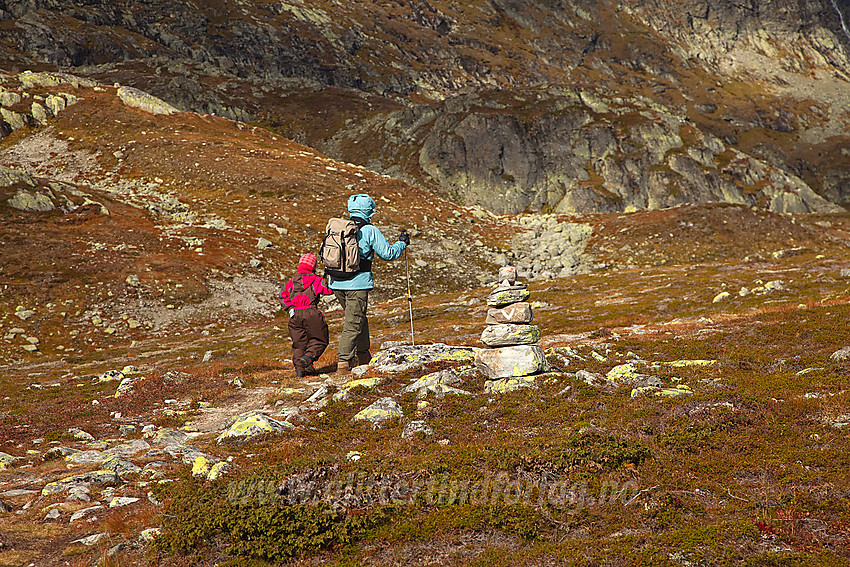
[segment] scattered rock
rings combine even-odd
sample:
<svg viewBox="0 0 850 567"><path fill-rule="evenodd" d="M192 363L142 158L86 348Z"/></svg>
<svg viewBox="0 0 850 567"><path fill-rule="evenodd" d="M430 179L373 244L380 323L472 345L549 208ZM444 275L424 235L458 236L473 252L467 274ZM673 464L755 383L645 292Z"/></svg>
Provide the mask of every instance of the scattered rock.
<svg viewBox="0 0 850 567"><path fill-rule="evenodd" d="M112 471L120 475L128 473L140 473L142 469L124 457L117 455L113 455L106 459L101 466L102 469Z"/></svg>
<svg viewBox="0 0 850 567"><path fill-rule="evenodd" d="M12 455L0 451L0 470L2 470L15 466L21 459Z"/></svg>
<svg viewBox="0 0 850 567"><path fill-rule="evenodd" d="M146 436L146 438L150 440L150 443L157 445L162 445L166 446L171 445L178 445L183 443L187 440L188 436L186 433L172 428L162 428Z"/></svg>
<svg viewBox="0 0 850 567"><path fill-rule="evenodd" d="M638 361L631 362L616 366L609 371L606 376L606 380L615 387L626 386L656 386L660 387L660 381L657 377L640 372L646 364Z"/></svg>
<svg viewBox="0 0 850 567"><path fill-rule="evenodd" d="M423 376L411 384L401 390L401 394L415 392L420 399L425 398L430 394L441 397L447 394L472 395L468 392L451 386L460 382L460 378L451 370L445 370L438 372Z"/></svg>
<svg viewBox="0 0 850 567"><path fill-rule="evenodd" d="M643 386L632 389L631 394L631 398L652 395L658 397L663 397L670 398L685 395L693 395L692 391L688 386L682 385L674 387L668 387L664 388L655 386Z"/></svg>
<svg viewBox="0 0 850 567"><path fill-rule="evenodd" d="M26 126L28 121L26 115L3 108L0 108L0 117L2 117L2 121L8 124L14 132L15 131Z"/></svg>
<svg viewBox="0 0 850 567"><path fill-rule="evenodd" d="M82 451L76 452L66 457L66 461L75 464L97 464L101 463L106 459L106 455L102 451L92 450Z"/></svg>
<svg viewBox="0 0 850 567"><path fill-rule="evenodd" d="M401 435L401 439L406 439L420 433L426 436L433 435L433 431L426 421L422 420L416 420L408 423L405 427Z"/></svg>
<svg viewBox="0 0 850 567"><path fill-rule="evenodd" d="M85 519L89 519L89 521L95 520L94 516L98 513L106 509L104 506L100 505L85 508L77 511L72 514L70 519L70 523L74 523Z"/></svg>
<svg viewBox="0 0 850 567"><path fill-rule="evenodd" d="M339 391L333 395L333 401L346 401L350 398L352 389L360 387L371 389L376 387L386 380L382 377L375 377L373 378L366 378L353 380L345 383L341 386Z"/></svg>
<svg viewBox="0 0 850 567"><path fill-rule="evenodd" d="M278 434L295 426L287 422L280 422L260 412L253 412L236 418L230 427L217 438L217 443L222 444L228 442L242 442L261 435Z"/></svg>
<svg viewBox="0 0 850 567"><path fill-rule="evenodd" d="M50 114L46 108L38 102L32 102L30 113L33 118L37 122L42 125L46 124L50 115Z"/></svg>
<svg viewBox="0 0 850 567"><path fill-rule="evenodd" d="M113 497L109 504L109 508L122 507L127 506L139 501L141 498L131 497Z"/></svg>
<svg viewBox="0 0 850 567"><path fill-rule="evenodd" d="M390 347L376 354L370 364L372 368L385 373L399 373L431 363L444 361L455 362L472 362L478 349L470 347L451 346L440 343L413 346L409 345L399 345Z"/></svg>
<svg viewBox="0 0 850 567"><path fill-rule="evenodd" d="M575 373L576 378L582 381L589 386L596 388L603 389L611 386L611 383L602 375L598 373L595 373L584 370L580 370Z"/></svg>
<svg viewBox="0 0 850 567"><path fill-rule="evenodd" d="M229 472L231 468L230 464L226 462L222 461L213 465L210 469L207 478L210 481L214 481L220 478Z"/></svg>
<svg viewBox="0 0 850 567"><path fill-rule="evenodd" d="M531 388L536 387L536 377L532 375L525 375L521 376L489 380L485 381L484 390L484 394L503 394L526 388Z"/></svg>
<svg viewBox="0 0 850 567"><path fill-rule="evenodd" d="M20 188L17 193L6 201L8 205L16 209L29 212L45 212L54 210L56 207L54 203L48 196L41 193L27 191Z"/></svg>
<svg viewBox="0 0 850 567"><path fill-rule="evenodd" d="M256 247L256 248L260 250L264 250L273 247L274 245L270 240L261 237L258 241Z"/></svg>
<svg viewBox="0 0 850 567"><path fill-rule="evenodd" d="M115 471L101 470L94 471L75 475L47 484L42 490L42 495L47 496L66 491L78 486L83 486L88 487L92 485L103 486L116 486L122 483Z"/></svg>
<svg viewBox="0 0 850 567"><path fill-rule="evenodd" d="M835 352L830 356L830 360L837 362L843 362L850 359L850 346L846 346L848 347L843 347Z"/></svg>
<svg viewBox="0 0 850 567"><path fill-rule="evenodd" d="M728 291L723 291L715 296L712 301L712 303L718 303L730 297L731 295Z"/></svg>
<svg viewBox="0 0 850 567"><path fill-rule="evenodd" d="M72 435L76 439L82 441L88 442L93 441L96 439L92 435L80 429L76 428L69 428L68 433Z"/></svg>
<svg viewBox="0 0 850 567"><path fill-rule="evenodd" d="M97 534L93 534L77 540L75 540L71 543L78 543L82 544L86 546L90 546L95 545L101 541L109 537L109 533L99 533Z"/></svg>
<svg viewBox="0 0 850 567"><path fill-rule="evenodd" d="M79 450L62 446L54 446L45 452L42 458L45 461L53 460L67 457L76 453L80 452Z"/></svg>
<svg viewBox="0 0 850 567"><path fill-rule="evenodd" d="M139 378L135 376L127 376L121 380L114 396L116 398L126 395L131 394L133 391L136 383L138 382Z"/></svg>
<svg viewBox="0 0 850 567"><path fill-rule="evenodd" d="M15 316L22 320L26 321L36 315L35 311L27 309L22 306L18 306L15 312Z"/></svg>
<svg viewBox="0 0 850 567"><path fill-rule="evenodd" d="M57 508L52 508L52 509L48 511L44 518L45 521L52 521L58 519L61 515L61 511Z"/></svg>
<svg viewBox="0 0 850 567"><path fill-rule="evenodd" d="M392 398L386 397L378 400L358 413L353 417L354 421L369 421L376 427L391 419L403 417L403 412L401 406Z"/></svg>
<svg viewBox="0 0 850 567"><path fill-rule="evenodd" d="M153 541L158 536L161 534L161 528L149 528L144 530L140 533L139 538L142 542L149 543Z"/></svg>

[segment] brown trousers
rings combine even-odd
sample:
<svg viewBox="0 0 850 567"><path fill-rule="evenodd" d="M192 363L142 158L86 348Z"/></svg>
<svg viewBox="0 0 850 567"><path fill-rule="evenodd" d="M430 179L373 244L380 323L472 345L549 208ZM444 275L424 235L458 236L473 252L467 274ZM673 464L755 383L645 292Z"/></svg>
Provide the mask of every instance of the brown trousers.
<svg viewBox="0 0 850 567"><path fill-rule="evenodd" d="M293 363L295 367L304 370L303 366L298 359L305 355L312 361L318 360L329 344L329 329L323 313L317 307L311 307L307 309L295 310L293 316L289 319L288 327L293 346Z"/></svg>

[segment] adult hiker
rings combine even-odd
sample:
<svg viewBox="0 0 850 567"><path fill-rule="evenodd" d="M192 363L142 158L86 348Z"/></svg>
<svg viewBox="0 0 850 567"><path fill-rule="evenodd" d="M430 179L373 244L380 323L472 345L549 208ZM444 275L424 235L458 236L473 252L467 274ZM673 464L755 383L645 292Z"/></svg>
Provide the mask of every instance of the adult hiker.
<svg viewBox="0 0 850 567"><path fill-rule="evenodd" d="M280 295L281 304L288 310L290 316L288 327L293 347L293 362L297 378L318 373L312 364L318 360L329 344L329 329L324 316L317 306L322 295L331 295L333 291L325 287L321 278L315 274L317 259L311 252L300 257L296 274L287 282Z"/></svg>
<svg viewBox="0 0 850 567"><path fill-rule="evenodd" d="M370 224L370 220L376 209L375 201L366 194L357 194L349 197L347 206L350 218L357 226L356 239L360 257L360 269L355 275L342 279L329 274L329 285L344 311L344 322L339 341L338 356L338 372L346 373L359 364L367 364L371 359L369 330L367 312L369 291L374 288L374 281L371 265L375 256L387 261L398 260L411 240L405 231L400 234L397 241L391 245L379 230Z"/></svg>

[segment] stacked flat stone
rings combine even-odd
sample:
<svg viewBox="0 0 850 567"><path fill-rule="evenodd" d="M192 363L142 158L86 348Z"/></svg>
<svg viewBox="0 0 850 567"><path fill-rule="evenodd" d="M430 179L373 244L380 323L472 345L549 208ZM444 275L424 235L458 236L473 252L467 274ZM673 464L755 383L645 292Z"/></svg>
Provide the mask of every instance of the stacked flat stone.
<svg viewBox="0 0 850 567"><path fill-rule="evenodd" d="M531 324L533 317L531 306L527 301L530 295L526 285L517 283L517 272L515 267L507 266L499 270L499 285L487 298L489 309L486 320L488 326L482 334L481 339L486 348L479 350L475 356L475 365L489 380L527 376L545 371L547 367L543 351L536 343L540 340L540 327Z"/></svg>

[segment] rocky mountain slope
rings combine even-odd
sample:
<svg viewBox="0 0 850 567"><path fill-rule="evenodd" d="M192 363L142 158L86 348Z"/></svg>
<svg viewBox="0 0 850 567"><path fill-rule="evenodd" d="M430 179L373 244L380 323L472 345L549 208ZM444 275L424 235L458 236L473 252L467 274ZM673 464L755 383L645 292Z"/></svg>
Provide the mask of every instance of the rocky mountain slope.
<svg viewBox="0 0 850 567"><path fill-rule="evenodd" d="M6 69L70 69L106 83L118 82L142 88L181 108L265 124L332 157L413 182L458 202L496 211L606 212L651 209L693 202L734 202L781 212L827 211L848 200L847 137L848 104L848 3L844 0L720 2L521 2L482 0L463 4L411 0L395 2L251 2L215 4L183 1L62 3L32 0L6 2L2 9L4 31L0 56Z"/></svg>
<svg viewBox="0 0 850 567"><path fill-rule="evenodd" d="M626 214L506 216L454 204L415 186L336 160L265 129L206 114L185 113L143 92L58 73L3 74L3 115L21 124L0 145L0 565L149 565L470 564L556 565L580 556L593 563L720 564L845 564L847 557L847 394L850 216L844 212L791 216L734 204L692 205ZM316 364L324 375L295 379L284 318L273 297L303 251L316 249L326 217L340 213L349 192L368 190L380 204L375 221L390 238L403 226L414 233L406 263L379 264L370 320L374 360L346 378L335 374L335 343ZM469 362L481 344L491 283L500 264L513 263L528 285L548 371L521 379L490 380ZM343 323L332 302L324 306L334 340ZM412 287L412 333L406 282Z"/></svg>

